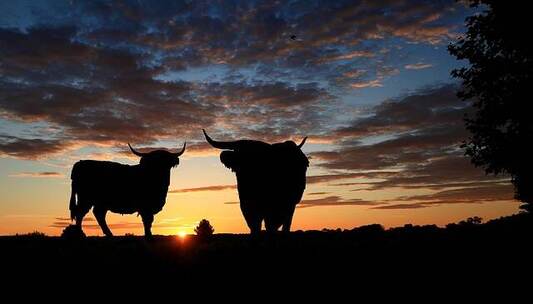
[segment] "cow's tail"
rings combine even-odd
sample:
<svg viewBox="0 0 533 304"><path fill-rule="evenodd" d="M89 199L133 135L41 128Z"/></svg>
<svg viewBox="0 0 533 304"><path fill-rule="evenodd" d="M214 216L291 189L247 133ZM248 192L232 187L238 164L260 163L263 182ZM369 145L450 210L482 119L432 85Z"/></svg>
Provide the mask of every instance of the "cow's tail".
<svg viewBox="0 0 533 304"><path fill-rule="evenodd" d="M76 200L77 188L77 177L76 175L77 167L77 162L73 167L71 174L71 193L69 207L71 220L74 220L76 216L77 212L77 204Z"/></svg>
<svg viewBox="0 0 533 304"><path fill-rule="evenodd" d="M71 190L70 202L69 204L70 216L71 220L74 220L75 217L77 212L76 196L76 189L75 182L74 180L72 181Z"/></svg>

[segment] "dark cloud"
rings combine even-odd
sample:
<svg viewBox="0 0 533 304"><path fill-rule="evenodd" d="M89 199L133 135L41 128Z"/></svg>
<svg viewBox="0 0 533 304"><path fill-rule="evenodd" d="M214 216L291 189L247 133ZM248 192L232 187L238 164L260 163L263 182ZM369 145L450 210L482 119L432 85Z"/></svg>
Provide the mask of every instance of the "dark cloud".
<svg viewBox="0 0 533 304"><path fill-rule="evenodd" d="M338 196L329 196L324 198L314 199L306 199L301 201L297 206L299 208L305 208L321 206L370 206L383 204L382 202L376 201L370 201L359 199L350 199L346 200Z"/></svg>
<svg viewBox="0 0 533 304"><path fill-rule="evenodd" d="M388 171L378 171L374 172L353 172L349 173L329 174L309 176L307 178L307 183L310 184L320 183L324 183L337 180L349 179L360 178L375 178L384 177L388 176L392 174L396 174L396 172Z"/></svg>
<svg viewBox="0 0 533 304"><path fill-rule="evenodd" d="M427 133L433 128L434 132L439 132L438 127L451 125L458 128L458 133L465 129L462 126L462 118L469 108L467 103L458 99L456 96L457 87L454 85L445 85L435 88L431 88L421 92L406 96L400 100L388 100L375 107L371 116L354 121L350 126L337 130L335 135L340 136L353 138L384 134L392 134L400 132L421 129ZM455 135L465 136L465 133Z"/></svg>
<svg viewBox="0 0 533 304"><path fill-rule="evenodd" d="M299 140L305 136L317 132L326 128L331 118L331 112L330 107L334 105L333 97L324 89L320 88L317 83L306 83L294 85L284 82L274 82L270 83L260 82L229 82L225 83L212 83L203 85L198 88L198 93L204 101L216 106L220 111L216 116L221 123L228 121L232 123L222 127L232 133L238 134L238 138L252 138L269 142L275 142L284 141L296 136L300 136Z"/></svg>
<svg viewBox="0 0 533 304"><path fill-rule="evenodd" d="M313 153L312 157L325 161L322 166L331 169L370 170L382 170L394 168L404 168L409 165L416 166L438 166L443 158L452 158L448 161L459 161L456 156L461 154L459 147L462 141L466 139L468 135L463 122L463 117L470 109L469 104L458 99L455 95L455 86L447 85L442 87L406 96L402 100L387 101L375 107L374 112L371 117L355 120L350 127L339 128L334 134L341 144L339 150L333 151ZM365 144L363 140L377 135L382 136L383 140L370 144Z"/></svg>
<svg viewBox="0 0 533 304"><path fill-rule="evenodd" d="M0 67L3 76L0 82L0 116L6 119L25 122L43 121L61 130L55 137L47 133L42 136L57 143L68 141L106 145L122 144L126 142L152 142L162 139L191 137L189 133L218 124L227 125L225 121L239 115L238 123L233 124L233 131L241 136L262 137L268 140L287 140L287 134L297 134L318 129L328 103L331 98L325 90L318 87L316 83L292 84L278 81L274 82L194 84L182 81L164 81L155 77L157 71L143 64L143 57L130 49L112 49L83 43L76 39L77 28L34 28L24 32L0 29L0 43L7 45L0 52L4 59ZM32 154L13 150L10 154L16 153L19 158ZM43 141L42 155L46 155L48 151ZM50 45L44 39L52 36ZM198 137L201 133L195 132L193 136Z"/></svg>
<svg viewBox="0 0 533 304"><path fill-rule="evenodd" d="M394 200L392 200L398 202L395 204L390 204L382 206L373 207L373 209L416 209L448 204L477 204L495 202L499 202L516 203L513 197L513 187L508 183L504 184L497 184L485 186L478 186L455 189L440 191L432 194L424 195L417 195L401 197ZM409 202L407 203L397 203L399 202Z"/></svg>
<svg viewBox="0 0 533 304"><path fill-rule="evenodd" d="M365 177L370 178L372 177L385 176L392 173L390 172L367 172L363 173L358 173L336 174L325 175L307 176L307 184L315 184L324 183L336 180L350 179L357 178ZM182 193L191 192L214 191L218 191L230 189L236 189L236 185L214 185L212 186L208 186L191 188L187 188L170 190L169 193ZM309 195L325 194L325 192L310 193Z"/></svg>
<svg viewBox="0 0 533 304"><path fill-rule="evenodd" d="M14 136L0 135L0 156L7 156L26 159L37 159L47 157L51 155L59 153L70 147L69 144L60 140L31 138L33 139L19 138Z"/></svg>
<svg viewBox="0 0 533 304"><path fill-rule="evenodd" d="M87 45L72 39L76 29L55 28L51 29L31 29L26 33L4 30L0 31L0 40L3 46L1 52L3 57L2 70L4 76L0 82L0 109L3 117L14 120L29 121L44 121L64 129L61 139L105 143L135 141L149 142L164 137L185 135L184 128L209 125L214 117L209 106L200 104L188 95L189 89L186 83L164 82L155 80L150 69L140 66L139 56L126 50L115 50ZM52 44L46 41L45 37L51 37Z"/></svg>
<svg viewBox="0 0 533 304"><path fill-rule="evenodd" d="M44 19L36 14L28 26L21 29L0 28L0 118L22 122L45 122L61 131L46 136L47 141L105 145L114 145L126 142L151 143L172 138L199 137L197 129L214 128L227 134L273 141L285 140L289 137L324 133L331 129L335 97L331 88L325 89L326 82L335 86L377 86L386 77L396 74L398 69L387 64L380 46L362 41L399 38L418 43L438 43L446 41L451 34L458 6L452 1L375 1L285 1L266 3L251 1L227 1L214 3L209 1L178 1L155 3L140 1L90 1L51 6L50 10L59 9L55 17L52 11ZM178 71L191 72L190 68L224 64L231 72L223 82L163 80L167 72ZM339 63L353 68L355 61L368 66L367 72L347 81L337 81L347 70L339 67ZM12 150L8 155L34 157L23 150ZM43 156L48 151L43 141ZM245 66L249 72L237 71ZM299 39L288 39L295 34ZM369 57L377 61L368 63Z"/></svg>
<svg viewBox="0 0 533 304"><path fill-rule="evenodd" d="M422 195L417 195L402 197L395 200L399 201L411 201L415 200L420 201L424 201L449 202L456 201L454 202L475 201L508 201L513 199L512 185L508 184L496 184L481 186L470 187L440 191L435 193Z"/></svg>
<svg viewBox="0 0 533 304"><path fill-rule="evenodd" d="M229 83L222 84L218 83L212 84L206 88L208 95L215 100L224 100L234 106L242 105L251 103L256 105L267 106L271 105L278 109L290 108L304 105L315 104L323 98L328 98L327 93L324 89L320 89L316 83L306 83L293 86L283 82L263 83Z"/></svg>
<svg viewBox="0 0 533 304"><path fill-rule="evenodd" d="M455 98L455 85L446 85L420 90L396 99L386 100L364 116L340 127L339 117L347 116L337 99L349 90L383 86L386 79L399 74L401 69L419 69L430 67L418 58L405 62L392 60L396 55L382 42L433 44L444 44L453 34L464 9L454 1L381 1L279 1L275 2L235 1L214 2L202 1L179 1L150 3L142 1L109 2L105 1L75 2L56 20L42 20L22 29L0 29L0 118L20 123L43 123L48 127L33 134L0 135L0 155L28 159L46 158L74 148L92 145L124 147L124 143L131 142L139 146L161 146L160 141L182 142L193 139L188 151L192 153L212 153L212 149L201 141L200 129L205 128L217 139L224 140L250 138L274 142L292 139L298 141L308 134L317 140L334 141L337 149L310 153L314 164L331 171L329 174L308 176L309 185L342 181L332 185L359 186L368 191L398 187L414 189L425 188L438 191L430 196L407 196L391 201L371 202L334 196L302 201L301 207L340 205L376 205L380 208L421 208L440 204L508 200L512 192L505 180L486 177L482 171L471 166L458 145L468 137L461 118L470 111L469 104ZM223 66L226 70L212 79L191 80L171 73L201 74L192 68ZM174 193L234 189L234 185L216 185L203 187L173 190Z"/></svg>
<svg viewBox="0 0 533 304"><path fill-rule="evenodd" d="M506 177L486 176L481 168L475 168L463 154L460 145L469 136L464 126L463 116L471 110L469 103L460 100L455 96L456 86L445 85L440 87L427 89L400 99L387 101L375 107L371 115L354 121L350 126L338 129L334 134L339 146L338 150L311 153L312 157L324 168L348 171L340 175L351 176L355 179L367 179L363 181L342 183L336 185L364 187L352 191L372 191L396 188L419 189L423 188L440 191L432 195L398 198L412 203L408 205L398 204L376 207L380 209L411 208L420 208L443 204L462 203L481 203L494 200L503 201L512 201L513 190ZM365 142L379 135L380 140Z"/></svg>

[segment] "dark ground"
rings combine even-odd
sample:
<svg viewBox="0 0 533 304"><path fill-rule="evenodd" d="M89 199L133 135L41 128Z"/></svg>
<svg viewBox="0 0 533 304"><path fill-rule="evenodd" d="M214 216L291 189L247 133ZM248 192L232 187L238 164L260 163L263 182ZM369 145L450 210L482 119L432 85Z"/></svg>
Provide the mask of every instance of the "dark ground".
<svg viewBox="0 0 533 304"><path fill-rule="evenodd" d="M289 235L264 236L254 241L247 235L216 234L210 241L201 241L190 235L184 242L173 236L157 236L150 242L139 236L106 238L100 237L90 237L80 240L68 240L57 237L33 236L10 236L0 237L0 253L3 277L15 282L26 282L28 278L41 282L58 278L64 282L68 277L75 281L98 277L142 280L142 278L189 278L201 284L227 277L241 278L231 284L246 284L255 277L272 277L293 282L316 281L326 278L330 282L373 282L380 284L387 282L400 282L414 278L413 284L428 283L436 280L447 281L446 277L454 278L448 283L470 284L476 281L503 282L514 280L530 286L533 221L530 215L521 214L479 224L464 222L441 228L434 226L407 226L385 230L379 225L364 226L351 230L294 232Z"/></svg>

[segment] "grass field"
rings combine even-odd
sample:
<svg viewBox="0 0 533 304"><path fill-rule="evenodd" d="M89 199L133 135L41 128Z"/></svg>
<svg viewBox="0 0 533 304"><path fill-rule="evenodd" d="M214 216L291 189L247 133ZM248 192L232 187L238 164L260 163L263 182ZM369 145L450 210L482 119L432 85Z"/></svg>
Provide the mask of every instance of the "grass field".
<svg viewBox="0 0 533 304"><path fill-rule="evenodd" d="M251 274L275 275L279 278L295 278L311 279L319 274L356 279L366 278L400 280L406 276L420 277L449 274L465 279L471 276L482 277L496 272L523 271L530 269L527 261L531 259L532 221L529 215L522 214L491 221L483 224L464 222L441 228L434 226L407 226L385 230L379 225L364 226L351 230L294 232L289 235L262 236L253 240L249 235L215 234L210 240L202 241L191 235L183 239L177 236L156 236L150 242L139 236L131 236L107 238L93 237L77 240L71 240L40 235L0 236L0 244L4 276L42 278L77 276L88 277L100 276L111 277L116 276L125 277L129 274L138 279L140 273L154 277L221 277L232 275L249 278Z"/></svg>

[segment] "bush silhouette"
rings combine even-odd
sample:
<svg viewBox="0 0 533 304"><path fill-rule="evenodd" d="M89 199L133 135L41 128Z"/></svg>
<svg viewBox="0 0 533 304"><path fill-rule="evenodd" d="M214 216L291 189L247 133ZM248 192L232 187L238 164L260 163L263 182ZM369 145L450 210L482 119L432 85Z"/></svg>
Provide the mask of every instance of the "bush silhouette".
<svg viewBox="0 0 533 304"><path fill-rule="evenodd" d="M199 239L206 240L210 238L213 234L215 230L208 220L204 219L202 219L194 230Z"/></svg>
<svg viewBox="0 0 533 304"><path fill-rule="evenodd" d="M75 225L70 225L66 227L65 227L63 231L62 232L61 237L67 239L76 239L85 238L86 236L85 234L79 226Z"/></svg>
<svg viewBox="0 0 533 304"><path fill-rule="evenodd" d="M17 232L16 236L22 237L37 238L45 238L48 236L44 233L37 230L26 234L18 234Z"/></svg>
<svg viewBox="0 0 533 304"><path fill-rule="evenodd" d="M481 217L475 216L474 217L470 217L463 221L459 222L459 225L477 225L482 224L483 220Z"/></svg>

